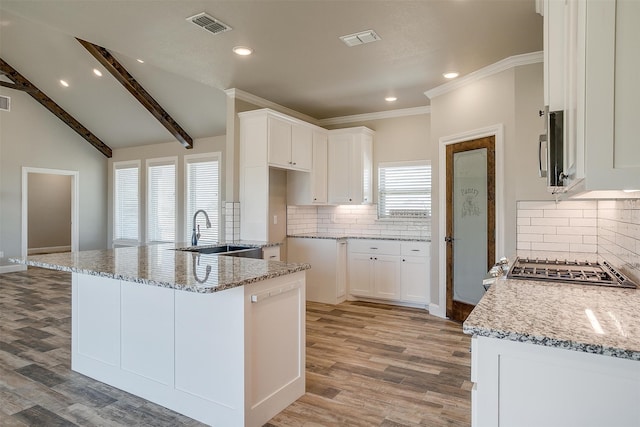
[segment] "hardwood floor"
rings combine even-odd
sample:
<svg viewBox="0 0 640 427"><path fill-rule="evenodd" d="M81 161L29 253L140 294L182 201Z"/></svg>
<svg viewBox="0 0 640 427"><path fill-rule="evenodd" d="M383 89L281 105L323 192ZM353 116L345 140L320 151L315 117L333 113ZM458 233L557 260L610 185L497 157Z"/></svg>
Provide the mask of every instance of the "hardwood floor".
<svg viewBox="0 0 640 427"><path fill-rule="evenodd" d="M307 307L307 393L271 420L266 426L384 426L470 426L470 338L462 333L459 324L434 317L421 310L365 303L346 303L335 306L309 303ZM70 370L70 274L40 269L30 269L25 272L0 274L0 426L202 426L199 422L74 372Z"/></svg>

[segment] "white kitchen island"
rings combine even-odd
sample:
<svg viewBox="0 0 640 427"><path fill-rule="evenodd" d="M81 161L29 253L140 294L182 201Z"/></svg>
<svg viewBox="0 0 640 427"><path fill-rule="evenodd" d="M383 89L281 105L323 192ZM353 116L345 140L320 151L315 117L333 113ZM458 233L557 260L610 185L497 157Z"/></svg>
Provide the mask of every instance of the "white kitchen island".
<svg viewBox="0 0 640 427"><path fill-rule="evenodd" d="M260 426L305 393L305 271L310 266L227 256L205 255L171 250L173 246L159 245L145 247L36 256L17 261L35 266L72 272L72 369L93 378L129 392L213 426Z"/></svg>

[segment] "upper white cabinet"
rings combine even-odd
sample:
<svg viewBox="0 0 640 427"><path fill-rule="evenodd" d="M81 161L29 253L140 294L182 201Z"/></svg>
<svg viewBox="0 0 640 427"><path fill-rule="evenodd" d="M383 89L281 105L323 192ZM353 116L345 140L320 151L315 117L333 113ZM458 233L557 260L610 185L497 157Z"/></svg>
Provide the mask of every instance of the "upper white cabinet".
<svg viewBox="0 0 640 427"><path fill-rule="evenodd" d="M312 129L307 123L300 123L277 113L267 110L260 110L262 114L267 115L268 125L268 135L267 139L268 149L268 161L271 166L297 170L310 171L312 166Z"/></svg>
<svg viewBox="0 0 640 427"><path fill-rule="evenodd" d="M571 193L589 190L613 190L640 189L640 144L636 143L640 127L637 114L640 109L640 81L637 77L637 70L640 65L640 2L633 0L545 0L544 22L545 30L545 100L552 110L564 109L564 171L570 177L565 182Z"/></svg>
<svg viewBox="0 0 640 427"><path fill-rule="evenodd" d="M372 203L372 149L374 132L364 127L329 130L328 149L328 203L333 204L355 204Z"/></svg>
<svg viewBox="0 0 640 427"><path fill-rule="evenodd" d="M328 135L326 130L322 129L314 129L312 133L313 149L312 169L310 173L295 171L289 171L287 175L287 203L294 205L313 205L318 204L322 205L327 203L327 155Z"/></svg>

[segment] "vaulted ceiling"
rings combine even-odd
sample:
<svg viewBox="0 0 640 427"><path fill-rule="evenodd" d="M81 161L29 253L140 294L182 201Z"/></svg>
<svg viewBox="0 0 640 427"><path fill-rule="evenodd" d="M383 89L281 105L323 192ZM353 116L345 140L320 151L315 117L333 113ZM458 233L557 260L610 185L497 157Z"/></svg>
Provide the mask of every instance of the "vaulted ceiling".
<svg viewBox="0 0 640 427"><path fill-rule="evenodd" d="M535 12L535 0L405 0L355 1L300 0L286 1L259 0L225 1L171 0L157 1L135 0L0 0L0 56L113 149L117 148L171 141L173 136L107 72L75 38L79 38L107 49L193 139L224 134L226 122L226 88L237 88L318 119L429 105L425 92L446 82L443 73L454 69L462 76L512 55L542 50L542 17ZM231 26L233 30L213 35L189 22L185 18L204 11ZM339 36L373 29L382 40L349 48L339 40ZM232 53L233 46L246 45L254 49L252 56L240 57ZM389 94L399 98L393 104L383 100ZM94 67L104 72L100 79L93 74ZM71 85L65 89L58 80L64 79Z"/></svg>

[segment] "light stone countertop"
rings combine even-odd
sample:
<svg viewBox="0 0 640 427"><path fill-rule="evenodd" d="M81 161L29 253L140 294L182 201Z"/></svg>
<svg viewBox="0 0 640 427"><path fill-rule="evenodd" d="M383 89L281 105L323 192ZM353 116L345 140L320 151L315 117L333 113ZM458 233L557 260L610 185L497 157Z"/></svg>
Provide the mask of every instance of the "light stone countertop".
<svg viewBox="0 0 640 427"><path fill-rule="evenodd" d="M190 244L160 244L155 245L102 250L97 250L30 256L25 259L11 259L11 261L32 266L56 270L80 273L200 293L210 293L302 271L310 268L309 264L297 264L248 258L180 251L173 249L188 247ZM273 245L256 242L234 242L258 247Z"/></svg>
<svg viewBox="0 0 640 427"><path fill-rule="evenodd" d="M299 234L291 234L286 237L299 238L330 239L338 240L345 239L361 239L384 240L405 241L426 242L430 242L431 238L405 237L376 235L355 235L336 233L303 233Z"/></svg>
<svg viewBox="0 0 640 427"><path fill-rule="evenodd" d="M489 289L464 323L463 330L467 334L491 337L635 360L640 360L640 289L628 289L564 283L507 279L501 276Z"/></svg>

